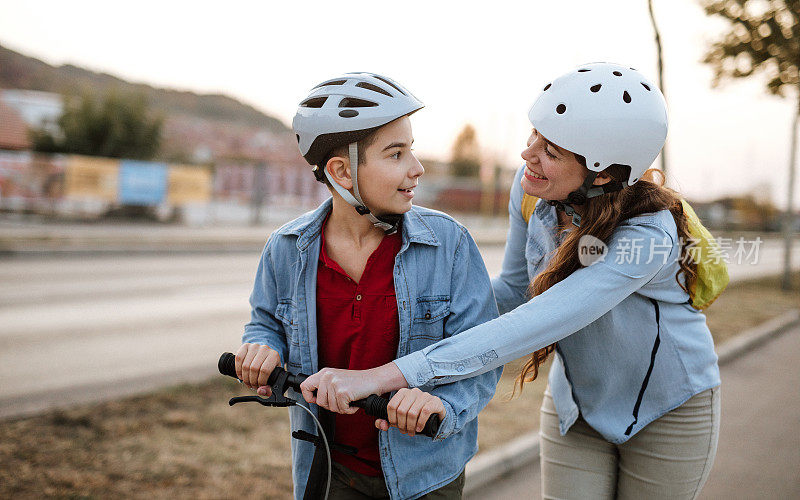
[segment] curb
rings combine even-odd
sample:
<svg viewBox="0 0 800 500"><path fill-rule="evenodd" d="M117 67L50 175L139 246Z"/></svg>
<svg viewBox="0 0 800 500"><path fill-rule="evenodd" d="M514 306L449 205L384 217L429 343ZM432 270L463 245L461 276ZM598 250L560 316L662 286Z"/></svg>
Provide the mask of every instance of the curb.
<svg viewBox="0 0 800 500"><path fill-rule="evenodd" d="M174 238L162 238L146 235L136 238L96 238L92 239L68 238L7 238L0 236L0 256L20 258L106 256L176 253L185 254L248 253L260 253L271 231L253 237L227 237L223 235L218 237ZM501 246L505 244L505 238L489 233L484 234L479 233L474 235L477 244L483 246Z"/></svg>
<svg viewBox="0 0 800 500"><path fill-rule="evenodd" d="M497 449L490 451L475 458L467 464L464 494L474 493L478 489L511 473L523 467L539 461L539 435L538 430L526 434ZM800 309L792 309L779 316L740 334L722 345L718 351L719 365L727 364L752 349L779 335L795 325L800 324Z"/></svg>
<svg viewBox="0 0 800 500"><path fill-rule="evenodd" d="M54 223L42 225L4 222L0 217L0 255L19 257L109 255L125 254L223 252L260 252L270 234L281 227L282 223L273 222L265 223L256 226L238 225L229 226L224 224L197 227L182 225L136 224L96 224ZM467 227L475 241L482 245L493 246L506 244L507 225L494 221L488 222L471 219L460 223L467 222Z"/></svg>

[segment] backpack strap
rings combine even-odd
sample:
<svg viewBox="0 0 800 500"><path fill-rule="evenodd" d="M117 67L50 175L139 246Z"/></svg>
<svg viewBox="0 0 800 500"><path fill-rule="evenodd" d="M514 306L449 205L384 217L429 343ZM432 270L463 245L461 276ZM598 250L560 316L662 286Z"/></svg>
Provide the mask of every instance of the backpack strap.
<svg viewBox="0 0 800 500"><path fill-rule="evenodd" d="M521 213L526 223L529 222L535 208L536 203L538 200L538 198L527 194L523 194L523 198L521 204Z"/></svg>

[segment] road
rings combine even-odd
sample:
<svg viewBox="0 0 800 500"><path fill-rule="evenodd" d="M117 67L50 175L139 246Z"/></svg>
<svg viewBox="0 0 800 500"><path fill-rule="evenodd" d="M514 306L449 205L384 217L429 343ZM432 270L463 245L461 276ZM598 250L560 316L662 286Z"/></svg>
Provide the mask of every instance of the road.
<svg viewBox="0 0 800 500"><path fill-rule="evenodd" d="M719 444L715 462L709 479L700 495L700 499L800 499L800 392L797 387L800 379L800 327L796 327L777 338L722 367L722 412ZM541 499L539 461L466 496L467 500L504 500L514 498Z"/></svg>
<svg viewBox="0 0 800 500"><path fill-rule="evenodd" d="M236 253L145 253L133 255L40 256L0 259L0 367L0 417L30 413L53 406L98 400L143 391L171 383L198 380L214 373L219 352L238 348L242 327L249 319L248 298L259 255L256 251ZM769 241L761 248L758 265L732 263L730 268L733 279L777 272L780 268L780 241ZM481 251L491 275L498 273L501 266L503 247L487 244ZM800 264L799 247L795 263Z"/></svg>

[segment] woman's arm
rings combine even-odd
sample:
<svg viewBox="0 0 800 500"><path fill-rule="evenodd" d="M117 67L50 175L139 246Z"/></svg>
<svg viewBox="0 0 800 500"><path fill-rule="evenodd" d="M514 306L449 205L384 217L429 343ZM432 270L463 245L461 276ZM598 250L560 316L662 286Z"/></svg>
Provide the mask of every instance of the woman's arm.
<svg viewBox="0 0 800 500"><path fill-rule="evenodd" d="M445 384L484 373L519 357L551 344L585 327L603 315L655 277L665 264L662 256L650 258L651 241L663 246L665 241L675 246L675 242L666 230L655 225L620 226L614 233L605 259L578 270L565 279L521 306L493 320L446 339L380 367L362 372L338 370L334 373L319 373L314 376L327 376L335 379L335 388L330 395L337 400L340 406L373 393L381 393L404 387ZM632 247L641 248L641 257L630 262L618 258ZM676 254L673 247L670 258L674 259Z"/></svg>
<svg viewBox="0 0 800 500"><path fill-rule="evenodd" d="M475 327L455 337L441 341L426 348L393 361L411 387L428 384L445 384L482 373L556 342L584 328L618 305L623 300L649 282L666 264L664 256L660 255L651 258L652 243L672 245L671 258L676 258L675 241L665 229L653 224L619 226L612 236L605 259L577 271L526 303L494 320ZM640 256L629 261L628 254L638 248Z"/></svg>

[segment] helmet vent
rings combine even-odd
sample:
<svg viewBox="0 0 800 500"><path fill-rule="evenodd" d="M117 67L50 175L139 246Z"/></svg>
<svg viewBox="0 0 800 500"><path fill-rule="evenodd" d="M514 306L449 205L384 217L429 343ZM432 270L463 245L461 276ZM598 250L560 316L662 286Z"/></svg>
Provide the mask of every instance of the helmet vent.
<svg viewBox="0 0 800 500"><path fill-rule="evenodd" d="M343 85L346 81L347 80L334 80L332 81L324 82L312 88L317 88L325 86Z"/></svg>
<svg viewBox="0 0 800 500"><path fill-rule="evenodd" d="M327 100L327 96L318 97L310 98L300 103L300 107L313 108L321 108Z"/></svg>
<svg viewBox="0 0 800 500"><path fill-rule="evenodd" d="M349 97L345 97L340 101L339 106L340 107L360 108L367 107L374 107L379 105L374 102L366 100Z"/></svg>
<svg viewBox="0 0 800 500"><path fill-rule="evenodd" d="M631 97L627 91L624 91L623 96L623 101L626 103L630 103L631 101Z"/></svg>
<svg viewBox="0 0 800 500"><path fill-rule="evenodd" d="M641 82L641 85L648 91L650 91L651 90L649 86L643 82Z"/></svg>
<svg viewBox="0 0 800 500"><path fill-rule="evenodd" d="M566 109L566 105L562 104L559 104L556 109L556 112L559 114L564 114L567 108Z"/></svg>
<svg viewBox="0 0 800 500"><path fill-rule="evenodd" d="M599 167L600 165L600 163L599 162L595 162L594 165L595 167Z"/></svg>
<svg viewBox="0 0 800 500"><path fill-rule="evenodd" d="M346 118L355 117L359 115L358 111L351 109L347 109L339 112L339 116Z"/></svg>
<svg viewBox="0 0 800 500"><path fill-rule="evenodd" d="M601 88L601 84L597 84L591 87L590 88L591 92L595 92L594 93L598 92Z"/></svg>
<svg viewBox="0 0 800 500"><path fill-rule="evenodd" d="M403 95L407 95L404 91L390 81L378 75L371 75L380 80L394 88Z"/></svg>
<svg viewBox="0 0 800 500"><path fill-rule="evenodd" d="M300 139L300 135L298 134L296 134L296 138L299 145Z"/></svg>
<svg viewBox="0 0 800 500"><path fill-rule="evenodd" d="M614 75L620 77L618 76L622 76L622 73L618 71L614 71L613 74Z"/></svg>
<svg viewBox="0 0 800 500"><path fill-rule="evenodd" d="M550 88L552 84L550 83L549 83L544 87L543 91L546 91Z"/></svg>
<svg viewBox="0 0 800 500"><path fill-rule="evenodd" d="M365 82L360 82L356 84L356 87L364 88L369 90L383 94L392 98L392 94L381 88L375 85Z"/></svg>
<svg viewBox="0 0 800 500"><path fill-rule="evenodd" d="M582 68L584 69L579 69L578 72L588 72L592 70L588 69Z"/></svg>

